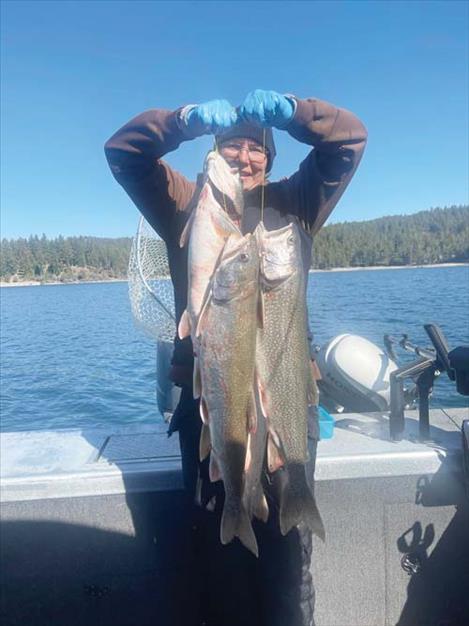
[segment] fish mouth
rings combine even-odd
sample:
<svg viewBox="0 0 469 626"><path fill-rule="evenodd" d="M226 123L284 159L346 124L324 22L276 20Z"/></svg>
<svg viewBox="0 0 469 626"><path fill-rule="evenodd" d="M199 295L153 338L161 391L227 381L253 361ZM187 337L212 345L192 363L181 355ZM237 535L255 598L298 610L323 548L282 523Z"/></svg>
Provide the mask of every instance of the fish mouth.
<svg viewBox="0 0 469 626"><path fill-rule="evenodd" d="M243 293L249 292L249 290L255 288L257 284L257 281L250 281L248 282L243 284L242 294ZM217 287L220 287L228 290L234 288L238 287L238 283L222 283L224 282L217 281Z"/></svg>
<svg viewBox="0 0 469 626"><path fill-rule="evenodd" d="M276 261L264 256L262 257L265 264L265 262L267 262L271 265L276 265L274 266L290 268L293 273L298 267L296 264L292 264L290 261L286 262Z"/></svg>
<svg viewBox="0 0 469 626"><path fill-rule="evenodd" d="M301 268L298 264L293 264L290 262L285 262L270 260L262 256L260 270L261 274L264 278L269 279L269 276L275 275L273 280L284 280L297 274Z"/></svg>
<svg viewBox="0 0 469 626"><path fill-rule="evenodd" d="M276 289L282 286L286 283L291 280L291 276L290 276L283 278L269 279L265 277L262 277L262 284L266 289L271 291Z"/></svg>
<svg viewBox="0 0 469 626"><path fill-rule="evenodd" d="M278 286L282 285L293 279L298 274L299 268L295 268L292 272L286 273L280 275L276 275L271 272L267 273L261 270L260 275L260 279L262 283L266 286L270 288L274 288Z"/></svg>

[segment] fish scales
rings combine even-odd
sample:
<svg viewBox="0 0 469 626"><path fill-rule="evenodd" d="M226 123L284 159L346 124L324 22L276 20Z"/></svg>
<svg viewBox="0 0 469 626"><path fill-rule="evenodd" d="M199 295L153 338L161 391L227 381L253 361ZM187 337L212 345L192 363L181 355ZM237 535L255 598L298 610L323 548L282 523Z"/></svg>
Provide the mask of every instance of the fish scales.
<svg viewBox="0 0 469 626"><path fill-rule="evenodd" d="M239 177L233 174L225 161L215 150L207 155L204 167L205 177L197 205L191 215L181 236L180 246L188 245L188 297L187 306L179 322L178 333L181 339L190 335L197 353L197 326L200 315L208 296L213 275L229 236L242 237L241 231L225 210L221 203L215 196L214 188L218 190L224 199L233 205L236 213L241 214L243 209L242 187Z"/></svg>
<svg viewBox="0 0 469 626"><path fill-rule="evenodd" d="M237 536L245 546L257 555L258 549L246 504L243 500L248 431L255 428L256 414L253 390L254 377L258 294L259 287L258 274L259 268L257 242L255 236L247 235L242 240L228 239L220 264L215 273L210 300L200 320L199 359L201 382L201 418L209 425L211 444L210 476L212 480L223 479L225 493L225 500L221 524L221 542L227 543Z"/></svg>
<svg viewBox="0 0 469 626"><path fill-rule="evenodd" d="M300 272L295 272L281 287L263 292L265 312L264 328L260 332L260 349L265 355L265 367L260 369L267 395L269 408L275 406L275 410L269 409L269 416L272 426L279 435L286 458L291 461L306 462L308 456L307 445L308 383L307 379L309 354L306 333L301 332L302 327L306 328L306 318L301 296L304 287Z"/></svg>
<svg viewBox="0 0 469 626"><path fill-rule="evenodd" d="M280 524L282 533L286 534L290 528L304 521L323 538L324 530L314 498L307 484L305 466L308 459L307 434L308 407L311 395L311 379L310 360L307 333L307 316L305 282L301 260L301 243L297 226L293 224L278 230L269 232L260 224L256 231L261 253L261 276L263 311L263 326L258 330L257 369L262 410L267 419L269 433L268 448L268 466L270 471L284 471L287 475L281 495L280 508Z"/></svg>
<svg viewBox="0 0 469 626"><path fill-rule="evenodd" d="M307 335L307 317L305 297L305 286L301 262L299 235L293 224L276 231L264 231L261 237L261 275L264 316L263 326L258 332L258 367L262 390L261 395L267 403L266 409L271 429L277 433L280 438L286 458L291 461L306 462L308 457L307 446L307 429L309 377L309 349Z"/></svg>

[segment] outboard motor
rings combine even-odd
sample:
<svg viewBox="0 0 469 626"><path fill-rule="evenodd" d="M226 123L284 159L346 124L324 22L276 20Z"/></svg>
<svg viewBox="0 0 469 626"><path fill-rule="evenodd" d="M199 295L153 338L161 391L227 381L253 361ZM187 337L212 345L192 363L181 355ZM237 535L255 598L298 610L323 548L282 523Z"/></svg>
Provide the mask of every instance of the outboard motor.
<svg viewBox="0 0 469 626"><path fill-rule="evenodd" d="M318 383L321 394L321 405L333 412L362 412L385 411L389 410L390 400L390 376L392 372L398 369L398 365L393 361L387 353L370 341L360 336L348 334L343 334L334 338L324 346L315 348L316 352L316 358L322 378Z"/></svg>

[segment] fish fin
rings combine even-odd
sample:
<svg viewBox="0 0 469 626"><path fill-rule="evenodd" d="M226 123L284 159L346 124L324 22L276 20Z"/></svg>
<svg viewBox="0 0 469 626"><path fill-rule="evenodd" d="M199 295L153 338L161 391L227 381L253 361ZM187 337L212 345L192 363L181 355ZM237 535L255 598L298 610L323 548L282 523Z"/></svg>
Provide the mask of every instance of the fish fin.
<svg viewBox="0 0 469 626"><path fill-rule="evenodd" d="M308 403L313 406L317 406L319 403L319 391L318 386L313 374L312 361L308 365L309 372L308 381Z"/></svg>
<svg viewBox="0 0 469 626"><path fill-rule="evenodd" d="M201 396L199 410L200 414L203 424L208 424L209 422L209 414L207 405L205 399Z"/></svg>
<svg viewBox="0 0 469 626"><path fill-rule="evenodd" d="M191 335L191 318L186 308L182 315L178 325L178 335L181 340Z"/></svg>
<svg viewBox="0 0 469 626"><path fill-rule="evenodd" d="M264 385L256 370L256 376L258 395L259 404L263 415L266 419L268 416L268 398L266 390Z"/></svg>
<svg viewBox="0 0 469 626"><path fill-rule="evenodd" d="M193 398L196 399L200 397L202 391L201 378L199 362L198 358L194 356L193 380Z"/></svg>
<svg viewBox="0 0 469 626"><path fill-rule="evenodd" d="M269 509L267 501L265 495L262 491L261 487L259 487L259 496L257 501L255 504L253 513L255 517L259 519L265 523L268 521L269 513Z"/></svg>
<svg viewBox="0 0 469 626"><path fill-rule="evenodd" d="M325 529L314 497L307 483L304 466L294 470L294 476L290 467L287 467L288 479L284 487L281 498L280 507L280 528L282 535L286 535L293 527L303 523L310 528L311 531L325 541Z"/></svg>
<svg viewBox="0 0 469 626"><path fill-rule="evenodd" d="M204 323L206 318L206 314L210 303L212 299L211 288L206 295L202 304L200 312L198 316L195 332L195 337L199 338L204 329Z"/></svg>
<svg viewBox="0 0 469 626"><path fill-rule="evenodd" d="M214 453L212 449L210 457L209 472L209 477L211 482L216 482L222 479L222 477L218 462Z"/></svg>
<svg viewBox="0 0 469 626"><path fill-rule="evenodd" d="M256 433L257 429L257 415L256 402L254 392L252 392L250 398L248 402L247 414L248 432L251 433Z"/></svg>
<svg viewBox="0 0 469 626"><path fill-rule="evenodd" d="M250 431L248 434L246 449L246 454L245 458L244 471L246 472L248 471L251 464L252 458L251 445L252 447L252 434Z"/></svg>
<svg viewBox="0 0 469 626"><path fill-rule="evenodd" d="M196 212L196 209L194 208L191 213L185 225L179 240L179 245L182 249L188 242L189 238Z"/></svg>
<svg viewBox="0 0 469 626"><path fill-rule="evenodd" d="M251 491L243 494L243 503L247 511L250 518L255 517L265 522L267 522L269 515L269 507L263 490L261 481L260 480Z"/></svg>
<svg viewBox="0 0 469 626"><path fill-rule="evenodd" d="M285 463L279 447L275 442L271 432L269 432L267 442L267 463L269 472L273 473L280 468L284 466Z"/></svg>
<svg viewBox="0 0 469 626"><path fill-rule="evenodd" d="M207 458L211 450L211 439L209 426L203 422L200 436L199 447L199 456L200 462Z"/></svg>
<svg viewBox="0 0 469 626"><path fill-rule="evenodd" d="M242 544L257 557L259 556L258 546L257 542L248 513L243 506L230 506L230 501L225 501L221 522L220 535L221 542L225 545L229 543L237 536Z"/></svg>

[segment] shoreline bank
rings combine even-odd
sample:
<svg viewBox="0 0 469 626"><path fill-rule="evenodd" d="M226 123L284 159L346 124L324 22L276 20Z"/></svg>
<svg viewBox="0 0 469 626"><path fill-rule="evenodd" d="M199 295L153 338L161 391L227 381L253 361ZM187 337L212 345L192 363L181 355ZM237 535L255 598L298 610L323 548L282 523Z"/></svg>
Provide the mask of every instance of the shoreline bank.
<svg viewBox="0 0 469 626"><path fill-rule="evenodd" d="M439 264L417 265L385 266L344 267L340 267L327 269L310 269L308 273L329 273L344 272L367 271L390 270L396 270L432 268L459 267L469 267L469 263L464 262L458 263L445 263ZM96 284L103 283L128 282L127 279L121 279L89 280L78 281L62 282L57 281L53 282L28 281L14 282L0 282L0 287L23 287L36 286L61 285Z"/></svg>
<svg viewBox="0 0 469 626"><path fill-rule="evenodd" d="M127 282L127 279L106 279L104 280L83 280L66 282L54 281L49 282L31 281L24 281L12 283L6 282L0 282L0 287L28 287L33 286L38 287L43 286L58 285L65 286L70 285L89 284L112 283L116 283Z"/></svg>
<svg viewBox="0 0 469 626"><path fill-rule="evenodd" d="M352 267L348 267L324 269L310 269L308 273L321 273L342 272L369 271L405 269L443 268L446 267L469 267L469 262L458 262L456 263L427 264L425 265L410 265L388 266L374 266Z"/></svg>

